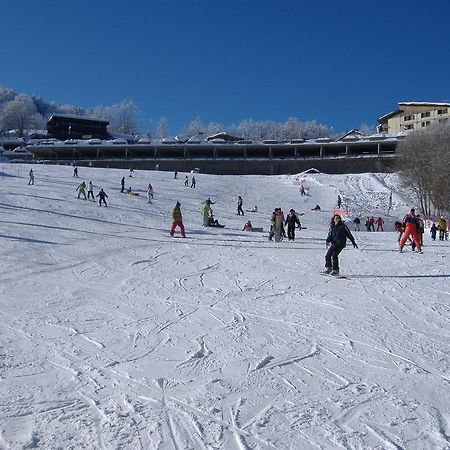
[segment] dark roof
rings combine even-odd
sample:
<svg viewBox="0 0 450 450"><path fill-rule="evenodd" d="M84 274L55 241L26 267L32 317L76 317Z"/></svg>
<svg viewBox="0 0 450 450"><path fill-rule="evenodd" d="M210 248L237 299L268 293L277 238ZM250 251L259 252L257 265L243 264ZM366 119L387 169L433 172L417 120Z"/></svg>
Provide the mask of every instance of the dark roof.
<svg viewBox="0 0 450 450"><path fill-rule="evenodd" d="M106 124L107 126L109 123L109 121L102 119L91 117L75 115L67 114L54 114L49 118L48 122L53 121L51 120L60 118L67 119L71 119L77 121L93 121Z"/></svg>

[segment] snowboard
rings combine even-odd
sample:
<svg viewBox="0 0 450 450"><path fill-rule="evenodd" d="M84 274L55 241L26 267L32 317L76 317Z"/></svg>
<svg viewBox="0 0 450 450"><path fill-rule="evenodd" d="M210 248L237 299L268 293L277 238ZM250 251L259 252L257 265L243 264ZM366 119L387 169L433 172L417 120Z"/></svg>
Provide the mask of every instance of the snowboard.
<svg viewBox="0 0 450 450"><path fill-rule="evenodd" d="M319 273L323 276L330 277L328 278L343 279L348 279L348 277L344 275L334 275L323 273Z"/></svg>

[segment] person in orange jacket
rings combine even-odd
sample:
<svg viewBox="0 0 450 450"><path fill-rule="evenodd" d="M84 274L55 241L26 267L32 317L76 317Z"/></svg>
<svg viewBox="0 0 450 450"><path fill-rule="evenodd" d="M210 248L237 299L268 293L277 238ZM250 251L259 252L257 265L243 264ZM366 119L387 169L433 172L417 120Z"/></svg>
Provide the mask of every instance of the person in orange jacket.
<svg viewBox="0 0 450 450"><path fill-rule="evenodd" d="M417 217L415 213L415 209L411 209L409 213L403 218L404 230L399 246L399 251L402 252L404 246L409 236L411 236L413 242L418 249L420 254L422 252L422 248L418 234L418 222Z"/></svg>

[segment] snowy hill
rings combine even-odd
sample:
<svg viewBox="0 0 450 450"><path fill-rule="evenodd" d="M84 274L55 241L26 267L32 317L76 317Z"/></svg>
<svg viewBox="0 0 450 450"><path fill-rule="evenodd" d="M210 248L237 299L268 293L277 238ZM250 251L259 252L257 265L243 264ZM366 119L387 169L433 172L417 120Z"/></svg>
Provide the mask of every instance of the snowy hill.
<svg viewBox="0 0 450 450"><path fill-rule="evenodd" d="M424 254L397 251L397 235L392 230L381 233L354 232L359 251L348 246L341 254L341 271L350 277L345 281L319 275L324 265L325 238L338 193L352 217L356 214L386 217L389 195L393 190L393 218L402 217L414 203L401 192L396 174L257 176L220 176L196 174L197 188L184 187L185 174L138 170L131 179L125 170L79 168L79 179L72 176L72 167L34 165L35 186L28 186L28 166L1 164L0 169L0 240L2 252L0 263L0 448L243 449L387 448L446 449L450 444L450 306L449 241L432 242L426 232ZM279 205L286 213L291 207L304 214L295 242L268 242L267 235L271 211ZM83 179L108 192L108 208L77 198L75 189ZM180 201L188 239L170 238L171 213L176 201ZM200 207L210 195L213 209L224 229L202 228ZM258 205L258 212L237 216L237 195L244 198L244 211ZM122 176L139 196L119 193ZM240 231L248 218L264 233ZM149 205L144 191L150 181L156 193ZM299 185L308 187L310 196L300 196ZM323 211L310 211L318 203Z"/></svg>

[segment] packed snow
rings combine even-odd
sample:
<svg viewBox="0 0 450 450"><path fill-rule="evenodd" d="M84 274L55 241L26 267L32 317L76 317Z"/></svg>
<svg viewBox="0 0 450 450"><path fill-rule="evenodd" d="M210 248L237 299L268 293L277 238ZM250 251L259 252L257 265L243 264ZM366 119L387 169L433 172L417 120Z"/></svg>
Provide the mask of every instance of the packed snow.
<svg viewBox="0 0 450 450"><path fill-rule="evenodd" d="M80 168L76 179L70 166L24 165L1 164L0 169L0 448L103 449L450 449L450 299L449 241L431 241L428 231L424 237L424 255L407 250L399 254L392 223L416 204L401 188L396 174L363 174L331 175L314 173L279 176L224 176L196 174L196 188L184 187L185 173L135 171L132 178L127 170ZM344 279L322 276L326 236L338 193L342 196L351 230L353 215L370 216L382 216L386 222L384 232L353 232L360 249L348 245L339 258ZM275 207L304 213L295 241L268 242L270 215ZM90 180L108 194L108 208L77 197L76 186ZM171 211L179 200L188 238L170 237ZM215 217L226 226L222 229L202 227L201 205L210 195ZM125 175L127 186L140 195L120 194L120 180ZM245 216L237 216L237 195L243 196ZM264 232L242 232L247 219ZM149 204L144 191L151 181L155 196ZM33 167L36 184L28 186L28 170ZM391 190L393 194L390 220L386 217ZM308 188L310 196L300 196L300 183ZM318 203L322 211L310 210ZM258 212L248 212L257 204Z"/></svg>

